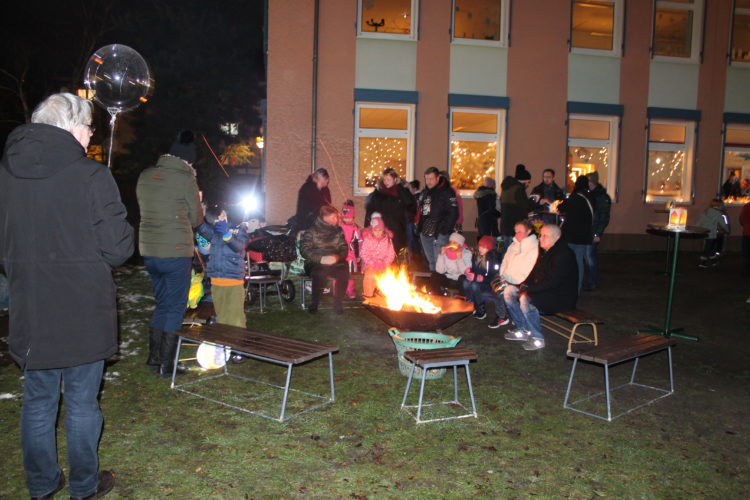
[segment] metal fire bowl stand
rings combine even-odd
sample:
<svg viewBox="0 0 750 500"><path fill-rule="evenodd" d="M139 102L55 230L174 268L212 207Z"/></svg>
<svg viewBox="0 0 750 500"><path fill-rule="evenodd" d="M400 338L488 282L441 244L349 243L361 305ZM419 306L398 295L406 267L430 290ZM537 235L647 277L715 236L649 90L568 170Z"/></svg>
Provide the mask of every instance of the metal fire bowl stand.
<svg viewBox="0 0 750 500"><path fill-rule="evenodd" d="M364 301L363 306L383 321L386 325L408 331L441 331L451 326L470 314L473 310L473 304L460 299L436 295L429 298L444 311L434 314L411 311L394 311L387 308L383 297L375 297Z"/></svg>

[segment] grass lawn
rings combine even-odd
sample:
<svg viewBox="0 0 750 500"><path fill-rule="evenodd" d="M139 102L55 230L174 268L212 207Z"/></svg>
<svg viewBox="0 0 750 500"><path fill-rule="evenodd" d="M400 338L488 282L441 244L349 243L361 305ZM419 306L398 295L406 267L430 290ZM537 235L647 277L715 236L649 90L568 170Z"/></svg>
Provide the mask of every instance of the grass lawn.
<svg viewBox="0 0 750 500"><path fill-rule="evenodd" d="M528 352L501 337L507 328L488 330L486 321L465 318L444 333L463 337L459 344L480 354L471 370L479 417L416 425L412 417L399 409L406 381L398 369L394 347L384 323L352 301L342 317L334 315L327 301L316 316L305 313L294 303L283 314L271 298L271 311L248 310L249 328L335 344L341 349L335 356L336 402L281 424L169 389L169 381L155 378L145 367L148 320L153 304L147 275L142 267L124 267L116 272L120 291L121 346L119 359L108 364L101 397L105 426L100 447L101 467L115 470L118 482L108 498L158 499L333 498L650 498L750 498L750 405L748 347L750 318L747 286L728 271L698 272L691 263L679 276L680 291L675 303L675 320L702 339L697 343L681 340L674 350L675 394L609 423L561 408L572 361L565 356L566 341L549 333L545 350ZM607 319L600 329L601 341L633 333L639 327L662 320L666 282L651 271L662 266L661 254L603 256L601 291L582 295L578 305ZM27 498L20 450L18 421L22 400L22 373L7 361L0 369L0 498ZM231 398L253 396L242 403L276 413L281 393L224 379L202 385L200 389ZM329 367L324 359L295 368L293 386L312 392L326 392ZM642 359L639 370L647 384L664 385L667 380L665 352ZM231 369L255 378L282 383L284 368L250 360ZM579 364L578 395L601 390L603 370L597 366ZM450 377L427 382L428 397L449 399ZM60 462L66 468L63 417L58 435ZM630 364L612 369L615 383L629 377ZM292 410L307 402L298 394L290 395ZM621 404L631 403L643 394L629 394Z"/></svg>

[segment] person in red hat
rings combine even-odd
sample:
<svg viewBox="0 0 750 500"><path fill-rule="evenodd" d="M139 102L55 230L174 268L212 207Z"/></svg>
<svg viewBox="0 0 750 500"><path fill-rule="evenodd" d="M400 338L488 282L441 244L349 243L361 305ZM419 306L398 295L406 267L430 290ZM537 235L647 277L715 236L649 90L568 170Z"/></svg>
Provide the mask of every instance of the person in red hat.
<svg viewBox="0 0 750 500"><path fill-rule="evenodd" d="M491 236L484 236L479 240L477 252L472 258L472 266L465 271L466 280L465 285L466 296L474 303L474 311L473 316L480 320L487 318L485 303L489 300L493 305L495 316L490 322L488 326L493 329L508 324L510 320L506 312L503 299L494 293L491 286L492 280L498 275L501 265L501 258L497 252L495 239Z"/></svg>

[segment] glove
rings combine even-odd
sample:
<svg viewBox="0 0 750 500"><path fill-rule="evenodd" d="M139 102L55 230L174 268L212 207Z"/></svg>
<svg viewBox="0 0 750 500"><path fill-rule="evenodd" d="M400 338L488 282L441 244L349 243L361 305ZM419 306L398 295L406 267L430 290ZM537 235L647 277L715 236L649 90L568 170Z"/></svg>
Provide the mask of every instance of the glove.
<svg viewBox="0 0 750 500"><path fill-rule="evenodd" d="M483 283L484 277L483 275L482 275L477 275L476 277L476 281L481 283L482 281Z"/></svg>
<svg viewBox="0 0 750 500"><path fill-rule="evenodd" d="M475 275L474 273L467 271L465 274L467 279L470 281L474 281Z"/></svg>
<svg viewBox="0 0 750 500"><path fill-rule="evenodd" d="M214 232L219 235L222 236L228 231L228 225L227 221L217 221L214 226Z"/></svg>

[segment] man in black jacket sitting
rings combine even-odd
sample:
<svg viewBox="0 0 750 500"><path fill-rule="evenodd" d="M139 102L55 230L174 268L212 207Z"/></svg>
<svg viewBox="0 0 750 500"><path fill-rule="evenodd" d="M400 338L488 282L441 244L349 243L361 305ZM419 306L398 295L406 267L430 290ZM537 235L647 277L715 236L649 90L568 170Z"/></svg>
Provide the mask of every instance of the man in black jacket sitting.
<svg viewBox="0 0 750 500"><path fill-rule="evenodd" d="M578 271L574 253L561 238L561 229L555 225L549 224L542 227L540 239L540 252L536 264L525 281L518 286L516 294L510 294L510 301L506 295L506 307L516 327L506 332L505 339L524 341L523 348L527 350L536 350L545 347L544 337L541 331L540 312L547 314L567 311L575 309L578 293Z"/></svg>

